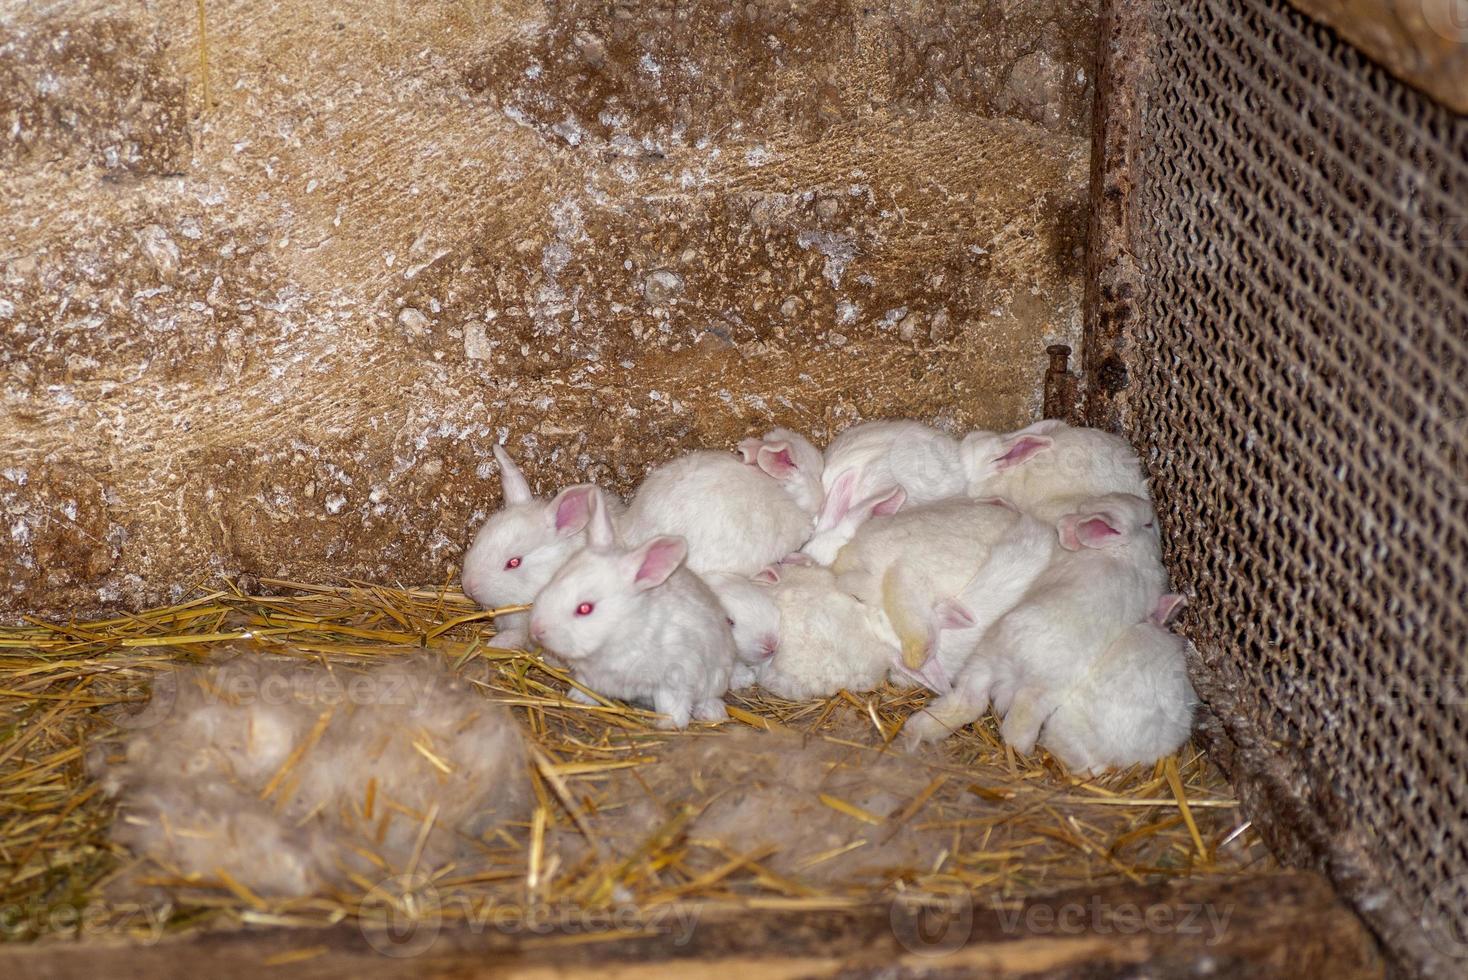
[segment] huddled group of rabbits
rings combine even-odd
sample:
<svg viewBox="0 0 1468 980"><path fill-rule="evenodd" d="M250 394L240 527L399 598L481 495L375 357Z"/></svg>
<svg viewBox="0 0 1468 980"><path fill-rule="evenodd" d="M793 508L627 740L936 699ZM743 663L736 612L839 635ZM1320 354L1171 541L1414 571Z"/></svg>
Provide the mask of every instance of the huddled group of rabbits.
<svg viewBox="0 0 1468 980"><path fill-rule="evenodd" d="M740 443L737 453L696 450L654 468L627 503L589 484L571 486L550 499L538 498L504 449L496 445L505 503L478 532L464 561L464 592L487 609L532 603L530 611L498 616L495 646L544 650L590 692L650 705L672 727L725 718L724 692L757 685L780 697L803 698L870 689L884 681L925 686L939 695L902 727L909 745L945 736L993 709L1002 717L1001 735L1021 754L1040 744L1074 772L1150 762L1175 750L1190 734L1195 698L1187 676L1187 642L1166 629L1182 598L1169 592L1145 476L1131 445L1113 434L1048 420L1011 433L974 431L960 440L914 420L855 423L837 435L823 453L800 434L781 428Z"/></svg>

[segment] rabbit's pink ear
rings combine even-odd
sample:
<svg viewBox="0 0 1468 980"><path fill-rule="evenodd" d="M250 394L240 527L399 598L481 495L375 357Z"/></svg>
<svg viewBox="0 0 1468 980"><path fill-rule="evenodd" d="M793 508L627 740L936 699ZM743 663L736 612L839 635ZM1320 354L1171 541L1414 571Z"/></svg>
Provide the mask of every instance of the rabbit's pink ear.
<svg viewBox="0 0 1468 980"><path fill-rule="evenodd" d="M761 438L751 437L743 440L738 444L737 449L746 464L756 464L760 449L765 445Z"/></svg>
<svg viewBox="0 0 1468 980"><path fill-rule="evenodd" d="M994 460L997 470L1002 471L1019 465L1053 445L1053 439L1049 436L1029 434L1022 434L1007 441L1004 445L1005 451Z"/></svg>
<svg viewBox="0 0 1468 980"><path fill-rule="evenodd" d="M752 577L752 581L762 584L771 585L777 585L781 579L781 573L778 565L771 565L762 569Z"/></svg>
<svg viewBox="0 0 1468 980"><path fill-rule="evenodd" d="M907 499L907 492L903 487L899 486L883 495L872 498L873 502L870 511L870 516L888 516L899 511Z"/></svg>
<svg viewBox="0 0 1468 980"><path fill-rule="evenodd" d="M1187 600L1184 595L1168 593L1161 596L1149 618L1152 623L1158 626L1167 626L1185 604Z"/></svg>
<svg viewBox="0 0 1468 980"><path fill-rule="evenodd" d="M573 486L562 491L552 502L556 534L563 537L576 534L586 528L591 518L598 490L595 486L589 484Z"/></svg>
<svg viewBox="0 0 1468 980"><path fill-rule="evenodd" d="M505 450L500 445L494 444L492 450L499 464L504 501L508 505L520 504L530 501L533 496L527 480Z"/></svg>
<svg viewBox="0 0 1468 980"><path fill-rule="evenodd" d="M1072 514L1061 518L1057 525L1060 545L1067 550L1078 551L1084 548L1098 548L1120 536L1121 532L1099 515L1088 515Z"/></svg>
<svg viewBox="0 0 1468 980"><path fill-rule="evenodd" d="M780 441L763 443L756 453L756 465L773 478L780 480L788 479L798 471L794 460L789 441Z"/></svg>
<svg viewBox="0 0 1468 980"><path fill-rule="evenodd" d="M664 583L684 560L687 554L687 544L685 539L679 536L661 536L652 539L632 554L637 566L633 582L636 591L644 591Z"/></svg>
<svg viewBox="0 0 1468 980"><path fill-rule="evenodd" d="M976 621L971 611L962 603L953 597L942 600L935 604L934 609L937 624L940 629L949 629L954 630L971 628L975 625Z"/></svg>
<svg viewBox="0 0 1468 980"><path fill-rule="evenodd" d="M833 484L827 494L815 526L816 531L828 530L841 522L849 511L851 504L857 475L856 471L852 470L841 474Z"/></svg>

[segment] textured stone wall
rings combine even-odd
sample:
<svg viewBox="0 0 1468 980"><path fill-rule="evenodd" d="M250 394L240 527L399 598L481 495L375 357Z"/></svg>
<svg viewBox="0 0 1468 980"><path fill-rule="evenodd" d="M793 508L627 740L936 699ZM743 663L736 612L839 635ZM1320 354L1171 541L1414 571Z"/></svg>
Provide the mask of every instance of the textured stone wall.
<svg viewBox="0 0 1468 980"><path fill-rule="evenodd" d="M79 613L170 600L221 577L449 581L471 531L499 501L489 445L505 440L542 490L590 475L621 491L681 447L725 444L777 422L825 435L854 418L909 414L953 427L1014 425L1036 415L1046 342L1078 339L1094 12L1092 3L604 2L208 2L202 33L195 2L26 3L0 11L0 450L0 616Z"/></svg>

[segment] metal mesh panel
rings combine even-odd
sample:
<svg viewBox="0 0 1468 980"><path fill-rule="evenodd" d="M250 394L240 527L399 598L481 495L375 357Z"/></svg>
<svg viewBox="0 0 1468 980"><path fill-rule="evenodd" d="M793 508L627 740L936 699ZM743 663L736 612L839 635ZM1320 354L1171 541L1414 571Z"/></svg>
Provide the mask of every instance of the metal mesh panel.
<svg viewBox="0 0 1468 980"><path fill-rule="evenodd" d="M1187 628L1239 715L1285 761L1310 833L1317 840L1338 836L1366 857L1344 888L1398 951L1428 939L1408 961L1459 964L1468 975L1468 651L1468 397L1468 123L1393 79L1327 30L1277 0L1190 0L1151 5L1150 69L1137 123L1131 227L1139 274L1137 311L1122 346L1128 378L1121 419L1149 457L1176 581L1195 593Z"/></svg>

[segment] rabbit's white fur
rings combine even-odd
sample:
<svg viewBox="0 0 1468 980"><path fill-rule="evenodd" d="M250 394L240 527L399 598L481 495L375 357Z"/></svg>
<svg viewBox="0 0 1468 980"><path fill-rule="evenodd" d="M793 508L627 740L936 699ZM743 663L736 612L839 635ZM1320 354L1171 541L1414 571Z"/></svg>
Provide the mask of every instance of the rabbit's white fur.
<svg viewBox="0 0 1468 980"><path fill-rule="evenodd" d="M992 548L1007 537L1022 515L1001 503L959 498L904 509L890 516L874 517L860 527L850 543L840 550L832 567L840 587L864 603L884 611L899 642L904 666L914 671L925 664L935 641L932 610L936 601L959 594L987 562Z"/></svg>
<svg viewBox="0 0 1468 980"><path fill-rule="evenodd" d="M666 725L684 729L692 717L713 722L727 716L721 695L728 689L735 660L735 645L724 608L709 587L683 564L687 554L687 543L675 536L658 536L633 548L618 546L599 493L595 494L586 547L571 557L537 596L530 617L530 637L569 665L579 682L602 695L647 703L666 717Z"/></svg>
<svg viewBox="0 0 1468 980"><path fill-rule="evenodd" d="M912 420L878 420L851 425L836 436L827 447L822 482L827 495L844 473L853 472L858 476L852 491L854 501L864 499L878 492L900 486L905 490L910 504L920 505L960 495L965 490L965 477L957 440L943 432Z"/></svg>
<svg viewBox="0 0 1468 980"><path fill-rule="evenodd" d="M718 598L729 618L738 660L731 681L731 688L747 687L756 681L759 668L776 654L781 642L781 618L773 590L747 577L730 573L708 573L702 577Z"/></svg>
<svg viewBox="0 0 1468 980"><path fill-rule="evenodd" d="M1023 514L1011 524L993 547L986 562L962 589L953 596L940 599L930 611L934 621L928 633L935 639L929 655L937 659L941 672L938 676L956 677L990 627L1021 600L1034 582L1050 564L1058 548L1054 527Z"/></svg>
<svg viewBox="0 0 1468 980"><path fill-rule="evenodd" d="M992 701L1005 718L1000 733L1020 753L1031 751L1044 721L1123 630L1151 615L1164 591L1165 579L1152 507L1146 500L1129 494L1112 494L1087 501L1079 511L1063 516L1056 528L1061 549L1014 609L1003 616L982 639L960 673L952 691L909 719L905 728L909 743L942 737L979 717Z"/></svg>
<svg viewBox="0 0 1468 980"><path fill-rule="evenodd" d="M1081 680L1071 687L1044 724L1039 742L1073 772L1096 774L1108 768L1151 763L1176 751L1189 738L1197 699L1187 675L1188 642L1152 621L1129 626L1117 637Z"/></svg>
<svg viewBox="0 0 1468 980"><path fill-rule="evenodd" d="M592 488L589 483L567 488L550 500L534 497L525 478L504 449L497 445L492 448L500 466L504 503L502 509L490 516L480 528L463 560L462 591L485 609L529 603L562 564L584 545ZM527 641L528 613L503 614L495 619L496 633L488 645L500 648L523 648ZM615 521L622 509L621 501L603 496Z"/></svg>
<svg viewBox="0 0 1468 980"><path fill-rule="evenodd" d="M759 685L779 696L794 699L829 696L841 690L866 691L879 684L896 653L896 641L879 610L865 605L838 589L831 569L817 566L781 565L768 571L777 580L772 589L779 610L780 640L778 650L759 670Z"/></svg>
<svg viewBox="0 0 1468 980"><path fill-rule="evenodd" d="M781 460L766 457L766 465L789 478L777 479L759 465L743 463L739 457L716 451L694 451L654 468L635 493L619 529L626 541L645 541L660 534L682 536L688 543L687 568L696 573L723 571L750 576L799 548L810 534L815 512L796 500L803 479L795 469L780 469Z"/></svg>
<svg viewBox="0 0 1468 980"><path fill-rule="evenodd" d="M968 494L975 497L1001 497L1040 519L1052 523L1078 508L1084 500L1116 492L1148 498L1147 482L1135 451L1123 437L1097 429L1073 427L1058 420L1046 420L1009 434L973 432L962 441L961 450Z"/></svg>

